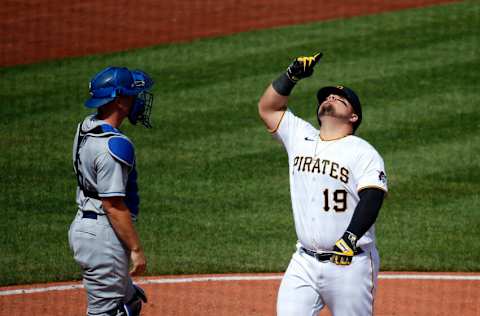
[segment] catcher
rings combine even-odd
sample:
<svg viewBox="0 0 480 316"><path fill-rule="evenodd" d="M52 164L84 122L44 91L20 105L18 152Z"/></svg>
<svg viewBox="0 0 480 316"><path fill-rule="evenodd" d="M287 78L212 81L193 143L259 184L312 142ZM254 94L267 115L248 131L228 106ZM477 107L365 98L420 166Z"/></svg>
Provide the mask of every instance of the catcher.
<svg viewBox="0 0 480 316"><path fill-rule="evenodd" d="M153 84L152 79L143 71L132 71L123 67L108 67L97 74L90 82L90 99L86 101L85 106L97 110L95 114L87 116L78 126L73 145L73 159L74 169L77 179L77 192L76 199L78 210L69 230L69 243L76 261L82 269L83 281L87 293L88 303L87 315L106 316L139 316L142 305L148 301L144 292L140 287L133 284L130 276L141 275L146 269L146 258L134 225L139 213L139 202L135 154L133 144L119 129L123 121L127 118L133 124L139 123L150 128L149 118L154 96L149 91Z"/></svg>

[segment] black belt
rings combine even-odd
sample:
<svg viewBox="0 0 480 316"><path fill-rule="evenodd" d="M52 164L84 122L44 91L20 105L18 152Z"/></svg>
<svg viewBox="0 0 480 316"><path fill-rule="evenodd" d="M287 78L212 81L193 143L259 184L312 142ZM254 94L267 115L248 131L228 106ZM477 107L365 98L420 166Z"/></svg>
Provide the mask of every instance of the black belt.
<svg viewBox="0 0 480 316"><path fill-rule="evenodd" d="M300 248L307 254L313 257L319 261L329 261L333 254L332 252L323 252L319 253L302 247ZM363 253L363 251L361 248L357 248L354 253L354 255L357 255Z"/></svg>
<svg viewBox="0 0 480 316"><path fill-rule="evenodd" d="M96 220L99 215L98 213L91 211L82 211L82 218L94 219Z"/></svg>
<svg viewBox="0 0 480 316"><path fill-rule="evenodd" d="M86 198L87 197L100 200L100 197L99 197L97 192L84 190L82 189L83 194Z"/></svg>

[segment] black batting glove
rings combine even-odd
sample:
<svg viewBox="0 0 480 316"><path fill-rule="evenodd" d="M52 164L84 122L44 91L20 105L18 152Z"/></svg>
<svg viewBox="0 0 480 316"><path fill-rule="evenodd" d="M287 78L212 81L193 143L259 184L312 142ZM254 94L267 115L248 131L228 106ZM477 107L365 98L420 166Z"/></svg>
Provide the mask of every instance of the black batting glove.
<svg viewBox="0 0 480 316"><path fill-rule="evenodd" d="M356 245L357 241L357 236L347 230L343 235L341 239L338 240L333 248L333 254L330 261L338 265L350 265L355 254L357 249Z"/></svg>
<svg viewBox="0 0 480 316"><path fill-rule="evenodd" d="M322 53L318 53L310 57L299 57L294 60L288 67L286 72L281 75L276 79L272 82L272 86L276 92L283 96L289 96L296 83L301 79L306 78L312 75L314 66L318 63L323 55Z"/></svg>
<svg viewBox="0 0 480 316"><path fill-rule="evenodd" d="M318 53L309 57L298 57L291 63L287 69L286 76L287 74L288 78L294 82L296 82L301 79L306 78L312 75L315 66L320 60L324 53Z"/></svg>

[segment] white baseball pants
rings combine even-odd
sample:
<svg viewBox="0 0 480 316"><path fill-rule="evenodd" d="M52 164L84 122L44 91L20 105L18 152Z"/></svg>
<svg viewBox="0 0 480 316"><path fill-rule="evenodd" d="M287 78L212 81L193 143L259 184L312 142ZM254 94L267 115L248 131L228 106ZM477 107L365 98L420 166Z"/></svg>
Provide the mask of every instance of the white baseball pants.
<svg viewBox="0 0 480 316"><path fill-rule="evenodd" d="M376 247L354 257L351 264L347 266L340 266L328 261L320 262L300 249L294 253L280 285L277 301L277 316L316 316L326 304L334 316L372 316L374 300L380 261Z"/></svg>

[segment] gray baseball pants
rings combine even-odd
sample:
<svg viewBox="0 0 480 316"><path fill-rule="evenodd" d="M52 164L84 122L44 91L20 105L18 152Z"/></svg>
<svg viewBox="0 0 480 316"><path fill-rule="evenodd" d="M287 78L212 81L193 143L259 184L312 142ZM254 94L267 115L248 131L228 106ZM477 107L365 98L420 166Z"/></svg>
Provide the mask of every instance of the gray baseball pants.
<svg viewBox="0 0 480 316"><path fill-rule="evenodd" d="M120 305L131 300L135 292L132 281L128 273L129 265L129 253L118 238L113 229L106 215L99 215L96 219L86 218L82 218L82 211L78 211L77 215L71 224L68 235L69 237L69 244L74 254L74 259L82 267L83 283L87 293L88 304L87 315L92 316L109 316L111 311Z"/></svg>

